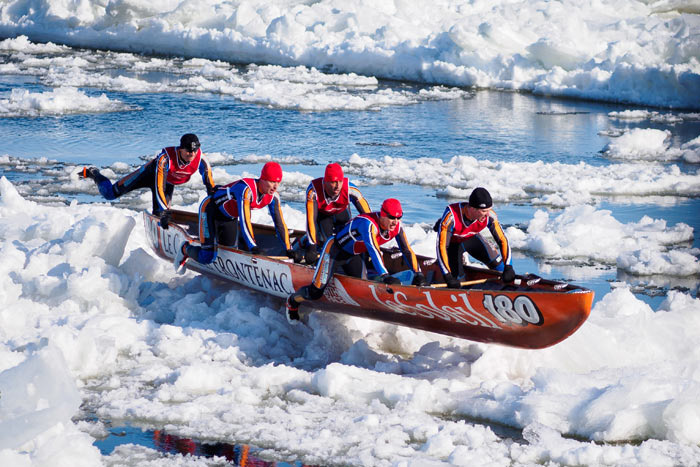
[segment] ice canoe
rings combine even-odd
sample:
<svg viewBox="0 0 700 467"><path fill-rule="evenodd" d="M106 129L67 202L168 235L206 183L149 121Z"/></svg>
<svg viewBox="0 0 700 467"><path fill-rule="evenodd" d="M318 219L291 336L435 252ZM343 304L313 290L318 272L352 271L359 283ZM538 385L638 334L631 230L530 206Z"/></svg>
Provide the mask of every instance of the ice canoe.
<svg viewBox="0 0 700 467"><path fill-rule="evenodd" d="M328 312L345 314L381 321L484 343L493 343L520 348L537 349L552 346L574 333L589 316L594 294L591 290L567 283L547 280L536 276L516 276L514 283L504 284L497 273L486 269L466 266L467 279L461 289L447 289L434 258L418 256L421 267L431 285L422 287L407 285L387 285L375 281L336 274L320 300L301 305ZM296 264L282 255L272 227L255 224L255 239L265 254L256 255L231 247L220 245L215 262L207 266L188 259L187 268L232 284L248 287L283 299L299 288L310 283L315 268L305 264ZM177 247L185 240L198 244L197 214L191 212L172 210L170 228L162 229L158 218L144 212L144 224L148 239L155 253L166 260L172 261ZM386 248L384 255L385 264L391 273L399 273L406 268L398 251ZM292 239L304 234L298 230L290 233Z"/></svg>

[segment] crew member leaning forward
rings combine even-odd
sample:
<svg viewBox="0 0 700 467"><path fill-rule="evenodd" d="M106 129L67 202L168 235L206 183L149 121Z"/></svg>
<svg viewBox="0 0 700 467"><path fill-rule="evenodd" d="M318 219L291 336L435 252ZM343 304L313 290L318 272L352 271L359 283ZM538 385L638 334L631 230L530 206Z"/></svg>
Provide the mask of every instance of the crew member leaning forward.
<svg viewBox="0 0 700 467"><path fill-rule="evenodd" d="M324 175L311 181L306 192L306 236L301 239L301 246L305 251L306 264L314 264L319 256L318 252L326 241L330 237L340 230L351 219L350 212L350 203L352 202L359 214L365 214L370 212L370 206L357 187L345 177L341 166L335 162L327 165Z"/></svg>
<svg viewBox="0 0 700 467"><path fill-rule="evenodd" d="M96 167L85 167L77 174L82 178L90 178L95 182L101 195L108 200L114 200L135 189L146 188L150 189L152 193L152 214L161 217L161 225L166 228L168 220L167 213L175 185L185 184L198 170L209 195L215 190L210 166L201 151L199 139L195 134L188 133L182 136L178 147L164 147L158 156L135 171L114 183L100 173Z"/></svg>
<svg viewBox="0 0 700 467"><path fill-rule="evenodd" d="M425 277L420 270L416 256L410 247L400 221L403 213L400 202L395 199L388 199L383 202L380 212L371 212L356 216L336 234L328 239L324 246L311 283L288 296L287 303L287 318L292 322L299 319L298 308L303 301L320 299L338 266L342 266L345 273L355 277L362 277L363 262L360 255L367 252L378 275L375 280L390 284L400 283L399 279L390 275L383 262L380 246L395 238L406 262L414 273L413 285L425 286Z"/></svg>
<svg viewBox="0 0 700 467"><path fill-rule="evenodd" d="M462 264L462 255L465 251L491 269L502 272L502 281L511 283L515 277L515 273L511 264L511 252L508 241L498 221L495 213L492 209L492 199L489 192L485 188L479 187L474 189L469 198L468 203L462 202L451 204L447 207L441 219L436 223L437 237L437 255L438 263L448 287L453 288L460 288L460 282L458 278ZM500 250L500 254L491 247L481 233L486 227L496 241Z"/></svg>
<svg viewBox="0 0 700 467"><path fill-rule="evenodd" d="M259 179L245 178L223 186L217 186L215 192L204 199L199 208L199 234L201 246L197 246L184 242L176 251L174 262L176 271L183 273L188 257L202 264L212 263L217 258L217 248L219 241L222 245L235 246L259 255L261 251L255 240L251 220L251 209L260 209L267 206L274 223L277 236L286 254L297 262L301 261L301 252L291 249L289 235L281 210L281 202L277 191L283 175L281 165L271 161L264 165Z"/></svg>

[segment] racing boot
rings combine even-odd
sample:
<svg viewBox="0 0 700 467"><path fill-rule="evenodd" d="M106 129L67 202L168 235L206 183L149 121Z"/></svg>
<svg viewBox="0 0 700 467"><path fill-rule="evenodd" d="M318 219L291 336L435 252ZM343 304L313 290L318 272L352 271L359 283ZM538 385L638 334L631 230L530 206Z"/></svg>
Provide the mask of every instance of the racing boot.
<svg viewBox="0 0 700 467"><path fill-rule="evenodd" d="M294 298L296 293L289 295L286 301L286 314L287 320L290 324L294 325L298 324L300 320L299 311L299 304Z"/></svg>
<svg viewBox="0 0 700 467"><path fill-rule="evenodd" d="M79 177L84 179L87 178L94 180L100 175L99 170L95 167L83 167L83 169L78 172Z"/></svg>
<svg viewBox="0 0 700 467"><path fill-rule="evenodd" d="M108 200L113 200L119 197L121 193L115 192L115 186L113 186L109 179L100 173L96 167L85 167L77 173L80 179L90 179L94 181L97 186L98 190L103 197Z"/></svg>

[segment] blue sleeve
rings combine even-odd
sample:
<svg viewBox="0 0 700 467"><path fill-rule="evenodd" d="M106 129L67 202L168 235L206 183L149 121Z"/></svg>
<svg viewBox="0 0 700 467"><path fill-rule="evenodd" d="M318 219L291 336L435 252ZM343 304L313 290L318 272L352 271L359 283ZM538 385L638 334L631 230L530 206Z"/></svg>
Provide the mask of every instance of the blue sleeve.
<svg viewBox="0 0 700 467"><path fill-rule="evenodd" d="M320 230L318 223L317 194L315 189L313 183L310 183L306 191L306 230L309 243L314 244L318 243L318 233Z"/></svg>
<svg viewBox="0 0 700 467"><path fill-rule="evenodd" d="M510 265L512 261L511 255L511 251L509 243L497 219L490 216L489 215L488 228L491 234L498 245L502 256L504 265Z"/></svg>
<svg viewBox="0 0 700 467"><path fill-rule="evenodd" d="M420 272L416 255L411 248L409 244L404 230L402 225L398 234L395 238L400 249L403 255L404 262L409 266L414 273Z"/></svg>
<svg viewBox="0 0 700 467"><path fill-rule="evenodd" d="M212 192L215 185L213 179L211 167L207 160L202 155L200 159L198 170L202 178L204 184L209 195Z"/></svg>
<svg viewBox="0 0 700 467"><path fill-rule="evenodd" d="M233 194L237 202L238 214L238 220L241 233L246 244L249 250L257 246L255 242L251 220L250 209L250 205L251 195L249 187L244 182L234 184L232 188Z"/></svg>
<svg viewBox="0 0 700 467"><path fill-rule="evenodd" d="M388 271L385 266L383 261L383 257L380 246L377 241L377 229L372 222L364 218L360 218L361 222L358 226L358 231L366 247L367 251L378 274L388 274Z"/></svg>

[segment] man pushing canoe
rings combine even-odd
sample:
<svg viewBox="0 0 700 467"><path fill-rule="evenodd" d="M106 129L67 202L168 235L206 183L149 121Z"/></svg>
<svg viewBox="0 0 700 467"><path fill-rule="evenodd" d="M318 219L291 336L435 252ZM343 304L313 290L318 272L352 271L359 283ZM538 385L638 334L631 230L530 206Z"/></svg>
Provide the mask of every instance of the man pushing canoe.
<svg viewBox="0 0 700 467"><path fill-rule="evenodd" d="M210 264L216 259L218 242L257 254L261 252L255 240L251 219L251 209L259 209L267 207L274 223L277 236L286 254L297 262L301 260L302 252L291 248L288 230L282 214L280 197L277 191L283 175L281 166L276 162L271 161L264 164L259 179L245 178L223 186L217 186L215 191L203 200L199 208L199 233L201 246L192 245L185 241L176 251L174 265L177 272L183 273L187 259L191 258L202 264Z"/></svg>
<svg viewBox="0 0 700 467"><path fill-rule="evenodd" d="M337 267L341 266L346 274L356 277L361 277L364 264L360 255L366 252L377 274L376 280L389 284L400 283L398 279L390 275L384 264L380 247L395 238L406 262L413 272L413 285L425 286L425 276L420 270L415 253L411 249L400 221L403 214L401 205L398 200L391 198L384 201L380 211L362 214L355 217L336 234L328 239L325 243L311 283L288 296L287 303L287 317L290 322L299 321L298 309L301 302L308 300L316 300L321 298Z"/></svg>

